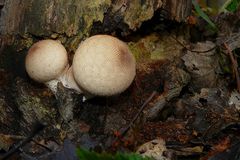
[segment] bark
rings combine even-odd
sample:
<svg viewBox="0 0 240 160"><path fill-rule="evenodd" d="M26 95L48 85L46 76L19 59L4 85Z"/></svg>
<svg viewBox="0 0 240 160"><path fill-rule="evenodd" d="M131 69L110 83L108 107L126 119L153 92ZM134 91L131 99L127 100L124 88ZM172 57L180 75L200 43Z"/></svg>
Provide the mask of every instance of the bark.
<svg viewBox="0 0 240 160"><path fill-rule="evenodd" d="M0 0L0 7L2 5L0 21L0 31L2 35L15 35L19 34L23 36L29 35L37 37L46 37L57 38L64 42L65 41L71 41L71 46L79 43L81 38L89 36L94 28L98 28L97 33L112 33L118 30L123 35L127 35L131 31L136 31L144 22L149 20L156 14L161 14L163 18L173 20L179 22L184 21L191 11L191 0L182 0L178 1L172 0L115 0L96 0L88 2L81 0L40 0L42 1L34 0ZM71 37L71 40L66 40L65 37Z"/></svg>

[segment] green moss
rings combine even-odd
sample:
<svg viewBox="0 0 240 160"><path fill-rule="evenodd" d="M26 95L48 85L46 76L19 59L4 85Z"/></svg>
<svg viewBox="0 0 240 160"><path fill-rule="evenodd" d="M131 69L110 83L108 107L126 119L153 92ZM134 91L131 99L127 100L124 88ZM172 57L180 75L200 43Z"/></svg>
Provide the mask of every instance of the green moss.
<svg viewBox="0 0 240 160"><path fill-rule="evenodd" d="M175 57L179 57L182 52L182 46L174 39L170 37L172 36L166 35L161 35L156 33L152 33L152 34L146 36L140 39L136 42L129 42L128 44L130 49L138 61L143 61L148 59L155 60L162 60L166 59L171 61L175 59ZM179 41L183 42L182 36L178 36L180 37L177 37Z"/></svg>
<svg viewBox="0 0 240 160"><path fill-rule="evenodd" d="M24 116L25 120L30 121L36 120L41 121L41 120L45 121L49 120L49 121L55 117L56 116L56 112L53 111L52 106L46 106L44 102L38 97L25 94L25 95L22 94L21 96L17 97L16 101L18 104L20 110Z"/></svg>
<svg viewBox="0 0 240 160"><path fill-rule="evenodd" d="M33 41L32 37L28 35L25 35L27 36L23 38L18 40L17 42L16 40L14 46L17 52L22 51L22 50L30 48L34 42Z"/></svg>
<svg viewBox="0 0 240 160"><path fill-rule="evenodd" d="M152 52L151 55L151 59L165 59L166 57L164 55L164 49L162 48L158 48Z"/></svg>
<svg viewBox="0 0 240 160"><path fill-rule="evenodd" d="M132 0L131 2L124 13L124 21L127 25L128 23L129 28L135 30L141 26L142 22L143 22L152 18L154 14L154 9L155 7L153 1L143 1L139 2L139 0ZM160 7L161 3L161 2L155 2L160 4L158 4Z"/></svg>
<svg viewBox="0 0 240 160"><path fill-rule="evenodd" d="M145 60L150 58L150 53L148 52L143 44L142 45L138 43L129 42L128 44L129 48L138 62L139 61Z"/></svg>

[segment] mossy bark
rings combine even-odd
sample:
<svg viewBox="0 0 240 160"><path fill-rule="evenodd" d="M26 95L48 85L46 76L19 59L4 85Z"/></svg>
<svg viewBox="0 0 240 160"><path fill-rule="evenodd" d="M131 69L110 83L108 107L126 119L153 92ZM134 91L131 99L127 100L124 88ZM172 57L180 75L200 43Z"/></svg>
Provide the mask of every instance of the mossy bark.
<svg viewBox="0 0 240 160"><path fill-rule="evenodd" d="M59 39L70 47L76 47L82 38L87 37L93 33L112 33L119 31L122 35L126 35L133 31L136 31L142 24L142 23L151 19L158 10L163 11L156 14L162 14L164 18L174 20L179 22L184 21L191 11L191 0L183 0L179 1L169 0L116 0L93 0L88 2L81 0L40 0L42 1L34 0L6 0L2 5L0 21L0 27L1 35L20 35L24 37L40 37L44 38L49 37L56 39Z"/></svg>

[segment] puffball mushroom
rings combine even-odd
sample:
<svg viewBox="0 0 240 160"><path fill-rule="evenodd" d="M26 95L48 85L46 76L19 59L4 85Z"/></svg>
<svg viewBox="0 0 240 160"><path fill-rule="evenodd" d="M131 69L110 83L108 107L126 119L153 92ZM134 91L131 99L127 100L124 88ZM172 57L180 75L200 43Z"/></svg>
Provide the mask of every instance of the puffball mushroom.
<svg viewBox="0 0 240 160"><path fill-rule="evenodd" d="M134 79L136 72L136 64L135 59L128 47L124 42L114 37L107 35L96 35L87 39L81 43L75 53L73 60L73 74L74 78L83 91L85 91L93 95L106 96L110 96L118 94L122 92L128 88Z"/></svg>
<svg viewBox="0 0 240 160"><path fill-rule="evenodd" d="M47 39L49 40L42 40L36 43L30 48L28 52L25 60L25 64L26 70L29 76L34 80L41 83L45 83L53 92L56 92L57 88L57 84L61 81L65 87L69 88L73 88L78 91L80 91L80 89L78 88L76 83L72 77L72 70L73 69L69 68L67 52L63 45L54 40Z"/></svg>

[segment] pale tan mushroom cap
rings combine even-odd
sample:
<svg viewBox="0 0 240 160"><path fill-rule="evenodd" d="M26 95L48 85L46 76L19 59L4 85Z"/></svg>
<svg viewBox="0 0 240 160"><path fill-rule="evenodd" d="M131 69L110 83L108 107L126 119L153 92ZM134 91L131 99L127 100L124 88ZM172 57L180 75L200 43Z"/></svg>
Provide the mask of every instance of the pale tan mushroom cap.
<svg viewBox="0 0 240 160"><path fill-rule="evenodd" d="M74 56L73 61L73 74L76 81L81 88L94 95L109 96L121 93L129 87L133 80L135 76L136 72L136 64L135 59L125 43L114 37L106 35L97 35L89 38L82 42L78 48Z"/></svg>
<svg viewBox="0 0 240 160"><path fill-rule="evenodd" d="M44 83L51 80L58 78L64 70L68 65L68 61L67 52L63 45L53 40L41 40L33 45L29 50L25 60L25 64L26 70L29 76L36 81Z"/></svg>

